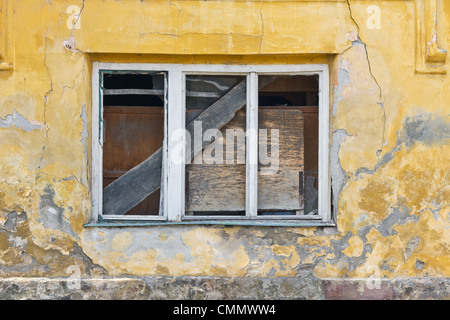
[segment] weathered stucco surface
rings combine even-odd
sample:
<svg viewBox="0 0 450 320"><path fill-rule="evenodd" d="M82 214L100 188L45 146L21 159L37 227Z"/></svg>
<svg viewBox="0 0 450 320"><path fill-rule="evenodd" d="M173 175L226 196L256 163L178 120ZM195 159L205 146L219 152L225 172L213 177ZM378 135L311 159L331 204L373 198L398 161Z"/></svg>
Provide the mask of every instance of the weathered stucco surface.
<svg viewBox="0 0 450 320"><path fill-rule="evenodd" d="M0 277L67 277L69 266L79 266L82 277L161 276L216 276L258 278L295 277L338 279L367 279L373 276L390 280L421 277L449 278L450 274L449 230L450 168L450 79L447 73L416 73L415 1L131 1L8 1L2 19L14 22L6 40L13 49L12 69L0 70ZM326 63L330 65L331 171L333 182L336 228L188 226L85 228L92 218L90 162L91 152L91 83L92 61L119 62L261 64L299 63ZM450 7L448 1L441 1L439 39L442 48L450 48ZM369 28L367 7L375 3L380 9L380 28ZM70 20L69 5L77 5L81 12L79 21Z"/></svg>

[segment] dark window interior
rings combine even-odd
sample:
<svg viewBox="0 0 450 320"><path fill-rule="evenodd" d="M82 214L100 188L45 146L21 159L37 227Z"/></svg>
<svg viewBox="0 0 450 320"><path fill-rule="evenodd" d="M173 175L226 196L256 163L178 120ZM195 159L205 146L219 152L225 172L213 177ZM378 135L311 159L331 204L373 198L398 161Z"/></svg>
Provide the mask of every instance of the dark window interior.
<svg viewBox="0 0 450 320"><path fill-rule="evenodd" d="M103 87L106 89L155 89L163 91L164 87L164 76L151 74L120 74L104 74L103 79ZM164 103L164 95L156 95L122 94L120 95L104 95L103 102L105 106L138 106L159 107L163 107Z"/></svg>
<svg viewBox="0 0 450 320"><path fill-rule="evenodd" d="M104 188L128 171L145 160L162 146L164 137L164 73L142 74L129 74L117 73L117 74L103 74L103 86L104 90L103 99L104 112L103 117L104 136L103 153L103 184ZM124 215L158 215L160 207L160 190L158 189ZM150 89L159 91L143 94L107 94L116 89Z"/></svg>

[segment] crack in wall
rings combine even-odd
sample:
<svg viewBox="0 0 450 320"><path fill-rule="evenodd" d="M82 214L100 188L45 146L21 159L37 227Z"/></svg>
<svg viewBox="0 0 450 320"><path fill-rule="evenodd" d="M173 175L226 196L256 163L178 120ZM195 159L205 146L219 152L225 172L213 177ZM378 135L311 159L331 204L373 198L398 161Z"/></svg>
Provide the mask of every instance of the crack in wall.
<svg viewBox="0 0 450 320"><path fill-rule="evenodd" d="M360 28L358 24L355 20L352 14L351 4L350 6L349 0L347 0L348 9L349 9L350 18L357 28L358 32L357 36L357 40L353 42L361 43L364 47L366 56L367 59L369 72L371 76L375 82L379 90L379 103L380 103L384 102L382 101L383 91L378 81L374 75L372 71L372 69L369 57L367 48L367 44L360 38Z"/></svg>
<svg viewBox="0 0 450 320"><path fill-rule="evenodd" d="M83 0L82 3L82 5L80 11L72 25L70 36L71 37L73 37L73 34L75 26L78 22L84 9L85 5L85 0Z"/></svg>
<svg viewBox="0 0 450 320"><path fill-rule="evenodd" d="M140 47L142 37L149 35L158 35L174 37L179 38L190 35L210 36L212 35L223 36L227 36L231 37L235 35L236 36L252 38L256 39L260 39L259 51L260 55L262 52L264 32L264 19L263 15L262 10L264 4L264 0L262 0L261 5L259 9L259 13L261 20L261 34L255 35L236 32L191 32L185 32L181 33L173 32L148 31L143 32L139 32L139 37L138 39ZM180 15L182 10L177 7L178 15ZM233 50L231 46L230 51L231 55ZM169 1L169 5L175 5Z"/></svg>
<svg viewBox="0 0 450 320"><path fill-rule="evenodd" d="M356 43L363 45L368 65L368 70L372 78L377 86L379 90L379 100L378 105L383 111L383 117L384 117L382 133L382 139L380 147L377 151L377 155L381 154L382 149L385 144L386 117L386 111L384 107L384 102L383 91L377 79L374 75L372 69L371 63L369 57L367 46L367 44L361 39L360 34L360 29L359 25L354 18L352 12L351 6L349 0L346 0L349 11L350 18L356 27L358 32L356 41L352 41L352 45Z"/></svg>
<svg viewBox="0 0 450 320"><path fill-rule="evenodd" d="M178 38L183 37L189 35L200 35L211 36L215 35L222 36L233 36L233 35L252 38L257 38L261 39L263 35L253 35L240 33L232 32L227 33L213 32L187 32L181 33L175 34L177 33L166 32L149 31L145 32L140 32L139 34L139 38L142 38L143 36L152 35L158 35L176 37Z"/></svg>
<svg viewBox="0 0 450 320"><path fill-rule="evenodd" d="M43 146L41 155L37 169L38 173L40 171L46 147L48 142L49 126L48 127L46 116L48 101L50 95L53 91L53 83L51 73L49 67L47 63L48 41L48 34L47 36L48 30L44 37L45 41L45 49L43 63L45 68L46 68L50 83L50 89L45 93L44 98L43 120L43 124L46 129L45 137L45 141Z"/></svg>
<svg viewBox="0 0 450 320"><path fill-rule="evenodd" d="M66 49L73 52L79 52L84 54L84 52L76 47L75 40L75 36L73 35L75 27L79 20L84 9L85 5L85 0L83 0L82 3L81 7L76 19L75 20L72 25L70 34L69 38L63 41L63 44Z"/></svg>
<svg viewBox="0 0 450 320"><path fill-rule="evenodd" d="M447 121L440 116L434 116L430 113L422 113L411 118L407 117L404 122L402 130L397 133L397 141L394 147L389 151L384 154L382 158L378 161L373 169L365 167L360 168L353 174L353 178L357 178L364 174L368 175L372 175L381 167L393 160L396 154L401 150L403 146L409 149L416 143L421 143L425 145L430 146L435 143L450 143L450 127Z"/></svg>

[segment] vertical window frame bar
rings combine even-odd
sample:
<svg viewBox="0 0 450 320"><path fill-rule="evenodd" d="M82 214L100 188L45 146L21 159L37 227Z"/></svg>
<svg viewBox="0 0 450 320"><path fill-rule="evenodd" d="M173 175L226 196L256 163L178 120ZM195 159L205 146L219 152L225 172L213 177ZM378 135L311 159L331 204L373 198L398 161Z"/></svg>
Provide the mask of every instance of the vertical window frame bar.
<svg viewBox="0 0 450 320"><path fill-rule="evenodd" d="M328 222L332 222L331 209L331 188L329 151L330 149L330 118L329 95L329 76L328 65L323 65L323 70L317 74L319 74L319 141L319 166L318 179L319 183L318 190L318 214L322 217L322 221Z"/></svg>
<svg viewBox="0 0 450 320"><path fill-rule="evenodd" d="M98 221L101 214L102 206L103 190L102 181L103 177L102 170L102 162L103 154L102 147L100 143L101 132L100 123L102 106L100 103L101 88L100 87L100 78L99 63L95 62L93 67L92 80L93 91L92 98L92 119L91 123L92 127L92 158L96 160L92 162L91 174L92 176L92 203L93 211L92 215L94 221Z"/></svg>
<svg viewBox="0 0 450 320"><path fill-rule="evenodd" d="M247 85L246 122L246 193L245 197L246 201L246 216L252 217L257 217L257 203L258 191L257 187L258 177L258 76L256 72L250 72L247 76Z"/></svg>
<svg viewBox="0 0 450 320"><path fill-rule="evenodd" d="M185 170L185 148L183 147L180 154L176 156L174 153L178 144L185 145L186 137L182 134L181 140L174 141L175 134L179 134L181 130L185 131L185 114L186 110L185 103L185 74L180 70L172 70L168 72L168 119L167 142L167 148L165 166L165 171L167 178L167 188L164 188L164 197L167 209L167 220L171 222L177 221L181 221L185 211L185 180L184 176ZM167 201L170 195L172 200Z"/></svg>

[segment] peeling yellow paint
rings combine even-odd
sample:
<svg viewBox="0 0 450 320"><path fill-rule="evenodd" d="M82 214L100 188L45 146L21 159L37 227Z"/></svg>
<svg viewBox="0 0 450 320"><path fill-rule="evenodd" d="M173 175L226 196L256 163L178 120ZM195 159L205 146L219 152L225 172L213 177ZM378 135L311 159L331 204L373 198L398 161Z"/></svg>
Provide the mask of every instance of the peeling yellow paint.
<svg viewBox="0 0 450 320"><path fill-rule="evenodd" d="M30 0L25 3L14 1L14 45L13 70L0 70L0 120L17 111L34 129L27 131L19 126L0 122L0 276L5 276L2 266L13 266L15 276L67 276L67 267L76 263L93 274L124 275L181 275L242 277L298 276L300 267L310 267L317 277L367 278L373 275L388 278L450 275L449 244L450 155L449 125L450 78L447 74L415 74L414 1L377 1L382 13L380 30L367 28L367 1L161 1L86 1L81 16L81 29L67 29L67 2ZM91 130L91 94L92 61L112 62L206 64L328 64L330 68L330 114L332 133L341 129L346 133L334 164L342 168L344 181L337 205L336 228L318 228L225 227L215 226L112 228L91 229L83 226L92 219L92 159L90 141L95 135ZM444 0L441 45L449 49L450 6ZM62 44L73 36L74 46L70 51ZM50 212L59 213L57 223L51 219ZM23 222L11 213L26 214ZM82 134L85 128L88 137L83 143ZM82 0L72 2L82 8Z"/></svg>
<svg viewBox="0 0 450 320"><path fill-rule="evenodd" d="M349 246L341 252L350 257L357 257L361 255L363 251L363 245L364 245L363 241L360 237L356 236L352 236L348 241Z"/></svg>

